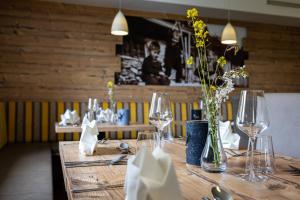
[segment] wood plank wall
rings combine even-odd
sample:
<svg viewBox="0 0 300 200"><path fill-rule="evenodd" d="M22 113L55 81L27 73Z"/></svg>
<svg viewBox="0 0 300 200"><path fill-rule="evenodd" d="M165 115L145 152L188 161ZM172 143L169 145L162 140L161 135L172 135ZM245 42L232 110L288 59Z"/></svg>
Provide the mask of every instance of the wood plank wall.
<svg viewBox="0 0 300 200"><path fill-rule="evenodd" d="M276 92L300 92L300 61L299 63L300 55L300 27L293 27L257 24L248 24L248 36L245 42L245 47L249 54L249 59L246 63L250 74L250 87L257 89L261 88L267 91Z"/></svg>
<svg viewBox="0 0 300 200"><path fill-rule="evenodd" d="M52 101L86 101L88 97L95 97L106 100L106 82L113 79L114 72L120 70L120 59L115 56L115 45L122 42L121 37L110 36L110 25L117 10L111 9L48 2L13 0L1 0L0 5L0 99ZM250 56L247 64L250 75L250 87L279 92L300 92L300 80L298 76L300 72L300 66L298 60L300 52L299 42L300 36L300 28L239 22L235 22L238 26L246 26L248 30L248 36L244 43ZM118 86L116 90L118 101L147 101L154 90L171 92L174 101L192 102L199 98L200 88L182 87L149 86L145 87L137 86ZM184 19L183 16L149 13L130 11L125 11L126 15L142 16L172 19ZM206 19L210 23L224 23L226 22L210 19Z"/></svg>

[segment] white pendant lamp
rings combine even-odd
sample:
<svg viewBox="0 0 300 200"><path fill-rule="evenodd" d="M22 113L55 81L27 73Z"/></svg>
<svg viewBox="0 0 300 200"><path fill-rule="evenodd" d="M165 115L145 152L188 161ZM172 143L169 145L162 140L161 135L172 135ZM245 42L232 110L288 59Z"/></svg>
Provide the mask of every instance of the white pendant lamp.
<svg viewBox="0 0 300 200"><path fill-rule="evenodd" d="M231 24L232 23L228 22L223 30L221 38L221 43L224 44L229 45L238 43L237 42L237 37L236 32L234 28Z"/></svg>
<svg viewBox="0 0 300 200"><path fill-rule="evenodd" d="M230 20L230 0L228 0L228 22L224 28L222 34L221 38L221 42L222 44L231 45L237 44L237 35L235 30L233 26L231 25Z"/></svg>
<svg viewBox="0 0 300 200"><path fill-rule="evenodd" d="M128 26L127 21L124 15L121 11L121 0L120 3L120 8L113 21L111 28L111 34L114 35L121 36L128 35Z"/></svg>

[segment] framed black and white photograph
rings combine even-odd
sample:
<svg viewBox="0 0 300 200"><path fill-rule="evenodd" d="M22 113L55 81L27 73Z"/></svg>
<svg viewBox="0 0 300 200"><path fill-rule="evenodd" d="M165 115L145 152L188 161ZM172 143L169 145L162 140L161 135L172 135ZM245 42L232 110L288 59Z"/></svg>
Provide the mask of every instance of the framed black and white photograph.
<svg viewBox="0 0 300 200"><path fill-rule="evenodd" d="M193 30L189 24L185 21L163 20L159 19L136 17L127 17L129 28L129 34L123 37L123 45L117 45L117 53L121 58L121 70L115 74L115 83L121 85L159 85L182 86L200 86L198 74L198 60L197 51L194 47ZM213 78L216 65L217 58L225 54L226 45L221 45L220 38L224 25L213 25L207 24L210 35L210 43L208 46L208 55L209 63L208 72ZM234 50L228 51L225 55L227 63L223 71L227 71L239 66L243 66L248 54L241 48L235 55ZM242 46L242 40L246 35L246 29L242 27L236 27L240 40L238 45ZM247 87L249 81L245 80L236 80L236 87ZM194 65L187 65L186 61L192 55L195 59Z"/></svg>

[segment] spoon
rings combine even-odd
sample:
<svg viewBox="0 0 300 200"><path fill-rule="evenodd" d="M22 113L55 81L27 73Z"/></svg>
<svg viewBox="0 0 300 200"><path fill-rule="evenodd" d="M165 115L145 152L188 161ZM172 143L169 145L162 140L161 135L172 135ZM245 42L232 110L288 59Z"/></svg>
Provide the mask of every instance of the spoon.
<svg viewBox="0 0 300 200"><path fill-rule="evenodd" d="M127 143L123 142L121 142L119 146L119 150L120 149L122 153L128 153L129 151L129 145Z"/></svg>
<svg viewBox="0 0 300 200"><path fill-rule="evenodd" d="M126 155L122 155L116 158L111 160L109 164L112 165L116 164L128 156Z"/></svg>
<svg viewBox="0 0 300 200"><path fill-rule="evenodd" d="M218 186L214 186L216 187L212 187L211 191L213 196L215 200L233 200L232 196L228 191L224 191L226 190L221 188Z"/></svg>

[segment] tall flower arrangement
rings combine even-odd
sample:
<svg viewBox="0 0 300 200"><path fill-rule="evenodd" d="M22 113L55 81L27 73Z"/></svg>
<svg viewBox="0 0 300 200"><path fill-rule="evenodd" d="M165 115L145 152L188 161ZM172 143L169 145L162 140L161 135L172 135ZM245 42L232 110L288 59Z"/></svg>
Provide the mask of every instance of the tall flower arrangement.
<svg viewBox="0 0 300 200"><path fill-rule="evenodd" d="M212 80L210 77L208 66L207 51L207 47L209 44L207 25L199 17L197 9L193 8L194 9L187 10L187 18L191 21L194 31L195 43L199 59L199 65L198 72L204 95L204 103L206 106L208 120L209 126L209 135L211 143L210 147L213 152L213 161L217 166L220 162L220 152L218 149L218 117L221 105L221 103L227 101L229 93L233 91L234 89L233 79L240 77L246 77L247 75L246 71L244 66L224 73L220 75L223 70L226 60L224 56L222 56L217 59L217 65L214 74L216 74ZM190 65L194 62L194 57L189 57L186 62ZM237 46L232 46L225 49L224 55L228 50L232 50L232 48L237 48Z"/></svg>
<svg viewBox="0 0 300 200"><path fill-rule="evenodd" d="M108 91L109 100L110 104L110 108L113 113L117 112L116 111L115 107L116 105L114 90L114 83L112 81L108 81L107 85Z"/></svg>

